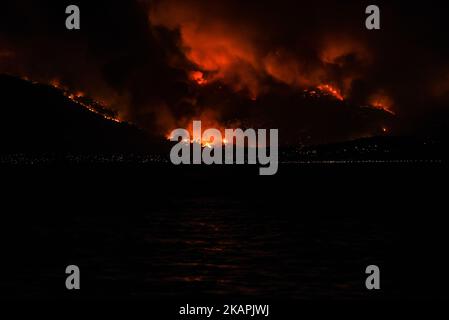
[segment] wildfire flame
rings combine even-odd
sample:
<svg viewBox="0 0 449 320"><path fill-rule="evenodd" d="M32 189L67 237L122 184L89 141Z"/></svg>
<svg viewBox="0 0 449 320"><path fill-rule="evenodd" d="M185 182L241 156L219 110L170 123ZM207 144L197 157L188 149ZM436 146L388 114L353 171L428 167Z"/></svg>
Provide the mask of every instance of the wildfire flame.
<svg viewBox="0 0 449 320"><path fill-rule="evenodd" d="M344 98L339 89L328 84L322 84L317 87L319 90L334 97L335 98L340 101L344 101Z"/></svg>
<svg viewBox="0 0 449 320"><path fill-rule="evenodd" d="M192 71L190 74L190 80L194 81L195 82L200 86L205 85L208 83L207 79L204 78L204 76L203 72L199 71Z"/></svg>
<svg viewBox="0 0 449 320"><path fill-rule="evenodd" d="M370 105L375 108L386 112L391 114L392 115L396 115L394 111L392 110L393 102L387 95L383 94L375 94L377 95L373 95L370 99Z"/></svg>
<svg viewBox="0 0 449 320"><path fill-rule="evenodd" d="M104 104L94 100L92 100L92 104L90 104L81 98L87 97L85 93L81 91L71 92L66 86L62 85L59 79L52 79L49 83L49 85L63 92L64 96L71 100L73 102L83 107L91 112L101 116L105 119L111 121L118 123L124 122L116 116L109 115L108 113L99 110L101 107L102 109ZM23 77L27 79L29 77ZM98 107L94 106L97 105ZM32 82L35 83L37 82Z"/></svg>

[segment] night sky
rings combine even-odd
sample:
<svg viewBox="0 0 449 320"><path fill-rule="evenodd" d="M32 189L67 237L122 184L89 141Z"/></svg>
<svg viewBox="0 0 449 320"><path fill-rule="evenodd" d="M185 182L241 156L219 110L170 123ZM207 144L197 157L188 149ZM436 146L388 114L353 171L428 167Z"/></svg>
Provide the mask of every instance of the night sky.
<svg viewBox="0 0 449 320"><path fill-rule="evenodd" d="M81 91L118 112L120 117L162 137L173 128L188 126L193 119L202 120L212 127L275 127L294 142L330 142L384 134L445 135L449 96L449 44L444 1L433 1L418 6L404 1L375 1L381 10L381 30L369 31L365 28L365 8L373 1L233 1L160 0L78 1L33 1L19 0L2 4L0 15L0 71L45 83L57 81L74 91ZM70 4L78 4L81 10L81 31L70 31L65 28L65 7ZM312 99L315 91L332 97Z"/></svg>

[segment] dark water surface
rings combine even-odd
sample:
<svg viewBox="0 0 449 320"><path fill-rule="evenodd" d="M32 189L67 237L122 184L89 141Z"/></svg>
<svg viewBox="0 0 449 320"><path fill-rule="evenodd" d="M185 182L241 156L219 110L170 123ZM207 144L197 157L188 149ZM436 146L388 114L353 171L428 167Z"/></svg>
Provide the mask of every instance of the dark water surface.
<svg viewBox="0 0 449 320"><path fill-rule="evenodd" d="M446 237L442 206L445 202L445 193L439 184L446 178L441 166L380 166L290 165L283 167L277 177L258 177L256 169L170 168L159 166L78 166L16 168L4 170L2 241L4 261L2 267L8 276L3 278L1 296L8 298L114 298L163 300L172 299L335 299L361 299L435 297L445 297L444 285ZM76 295L65 290L65 267L70 264L79 265L82 274L81 289ZM370 292L365 289L365 268L370 264L379 265L382 273L382 291Z"/></svg>

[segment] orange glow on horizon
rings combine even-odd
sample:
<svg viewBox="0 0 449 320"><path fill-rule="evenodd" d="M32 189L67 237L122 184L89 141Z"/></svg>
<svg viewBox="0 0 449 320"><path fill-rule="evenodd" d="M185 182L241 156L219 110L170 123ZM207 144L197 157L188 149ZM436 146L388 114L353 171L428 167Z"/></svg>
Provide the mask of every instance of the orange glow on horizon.
<svg viewBox="0 0 449 320"><path fill-rule="evenodd" d="M188 144L192 144L196 143L201 144L202 147L207 148L213 148L214 146L227 145L228 141L224 138L221 139L221 141L213 141L212 139L206 140L201 138L201 140L199 139L192 139L193 133L191 130L188 130L190 135L191 139L186 139L182 140L182 142ZM170 133L166 135L166 139L168 140L172 140L173 138ZM224 132L221 132L222 137L224 136ZM207 130L209 129L204 129Z"/></svg>

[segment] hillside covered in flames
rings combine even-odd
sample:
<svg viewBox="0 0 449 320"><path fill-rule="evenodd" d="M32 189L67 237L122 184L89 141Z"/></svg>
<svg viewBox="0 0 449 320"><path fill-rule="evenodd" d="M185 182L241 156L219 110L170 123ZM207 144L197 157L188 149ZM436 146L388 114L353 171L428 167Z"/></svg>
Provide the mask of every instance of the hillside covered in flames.
<svg viewBox="0 0 449 320"><path fill-rule="evenodd" d="M28 80L6 75L0 75L0 85L3 105L9 107L2 110L3 123L0 127L1 154L31 156L52 155L70 161L70 156L81 155L80 161L97 162L98 158L86 158L87 155L106 155L108 162L115 161L110 155L125 157L119 161L140 160L154 162L167 161L169 150L172 144L159 134L139 128L133 124L122 121L105 106L79 92L71 93L69 89L55 83L43 84ZM343 144L309 145L298 143L282 144L280 160L284 162L297 161L359 160L370 159L386 160L409 159L441 159L445 157L440 143L433 141L391 137L379 127L379 138L357 140ZM371 106L360 107L352 106L324 91L317 89L311 89L294 96L295 103L314 108L333 108L336 116L347 113L344 108L355 110L353 116L360 119L373 118L389 123L395 119L390 113ZM223 88L213 86L208 88L203 87L205 98L209 97L206 93L217 91L221 92ZM259 101L251 101L255 106ZM211 96L216 97L216 92Z"/></svg>
<svg viewBox="0 0 449 320"><path fill-rule="evenodd" d="M388 136L414 136L424 139L437 139L447 136L449 119L449 52L443 40L447 27L434 17L434 8L408 8L407 15L399 4L382 2L382 18L387 27L378 31L367 31L363 24L365 6L361 3L326 1L319 3L287 0L248 2L237 1L155 0L81 1L83 28L69 33L63 22L67 0L51 6L45 0L38 6L30 0L7 3L0 13L0 73L12 75L23 80L2 77L4 120L3 133L34 148L40 145L61 149L100 146L111 148L138 145L138 149L158 149L174 128L189 128L194 120L201 120L204 128L279 129L281 145L285 147L312 146ZM411 34L407 28L419 16L425 22L420 33ZM20 148L20 143L6 142L8 148Z"/></svg>

